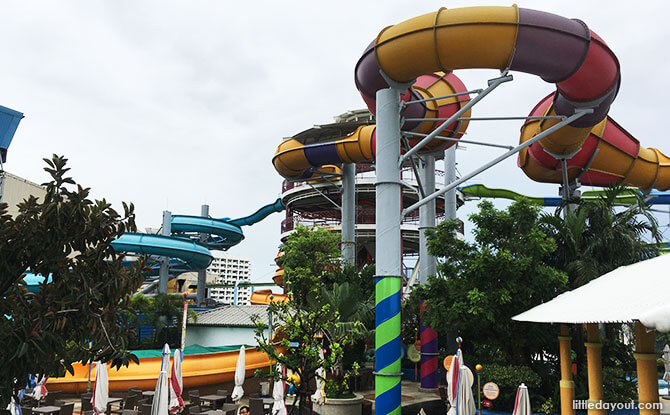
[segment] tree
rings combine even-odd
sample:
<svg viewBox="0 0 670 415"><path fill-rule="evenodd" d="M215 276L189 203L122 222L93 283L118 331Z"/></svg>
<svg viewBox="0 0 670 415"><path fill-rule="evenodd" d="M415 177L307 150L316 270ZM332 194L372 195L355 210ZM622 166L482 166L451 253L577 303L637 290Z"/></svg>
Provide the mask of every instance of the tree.
<svg viewBox="0 0 670 415"><path fill-rule="evenodd" d="M341 268L341 257L339 247L339 235L323 229L298 226L281 247L282 255L278 262L284 269L284 282L290 298L286 303L271 303L268 308L273 320L269 331L279 336L273 339L268 338L268 327L256 317L258 348L268 354L271 361L278 362L298 375L299 382L277 372L273 365L270 375L273 379L283 379L296 387L296 393L301 408L305 408L310 395L314 392L311 387L319 368L323 367L326 373L334 369L339 390L343 386L350 374L356 371L356 365L350 370L342 370L342 360L346 347L352 344L363 330L362 322L358 321L344 321L343 304L360 295L359 291L354 292L347 282L339 284L344 278ZM350 303L346 313L352 319L364 314L363 308L355 311L355 305ZM319 355L324 349L324 356ZM296 408L294 403L291 412Z"/></svg>
<svg viewBox="0 0 670 415"><path fill-rule="evenodd" d="M593 200L582 200L575 210L566 215L564 219L557 214L542 216L542 229L556 240L557 248L551 257L552 264L568 274L570 288L576 288L598 277L619 267L657 256L658 252L657 246L643 240L646 234L659 243L660 237L656 219L645 204L644 198L639 192L617 185L604 190L603 196ZM621 197L634 198L635 203L627 207L617 209L617 202Z"/></svg>
<svg viewBox="0 0 670 415"><path fill-rule="evenodd" d="M129 304L130 310L124 311L123 316L124 324L129 330L134 331L137 335L129 345L136 349L161 349L166 342L173 348L180 347L182 327L183 305L184 300L182 295L159 293L151 297L146 297L141 294L137 294L132 297ZM148 325L153 328L151 337L140 340L139 335L142 325ZM197 313L190 309L186 312L190 318L197 322Z"/></svg>
<svg viewBox="0 0 670 415"><path fill-rule="evenodd" d="M438 276L429 278L428 284L411 293L426 300L426 322L436 331L444 333L456 329L465 340L464 349L483 361L510 364L530 365L533 357L541 355L555 344L555 337L549 326L511 321L513 316L553 298L564 289L567 282L567 276L546 263L556 247L554 240L539 228L539 209L525 200L513 202L506 210L496 210L488 200L479 204L480 211L469 218L474 224L474 242L470 243L456 237L457 222L453 220L442 222L432 231L427 231L429 253L441 259L438 265Z"/></svg>
<svg viewBox="0 0 670 415"><path fill-rule="evenodd" d="M143 260L124 268L123 256L116 253L109 243L125 232L136 230L133 205L123 204L123 214L119 214L105 199L92 201L89 197L90 189L79 186L67 175L66 158L54 155L51 159L45 159L52 181L45 183L46 193L42 201L32 196L20 203L18 215L14 218L8 215L6 205L0 205L0 296L0 344L0 407L5 407L15 389L24 386L28 374L63 375L66 370L73 372L72 364L76 362L112 361L114 366L126 365L138 359L127 350L131 334L120 325L121 312L128 308L131 293L141 286ZM28 293L21 277L29 268L33 273L51 277L41 284L38 293Z"/></svg>
<svg viewBox="0 0 670 415"><path fill-rule="evenodd" d="M557 248L550 258L550 263L555 267L564 271L568 276L570 289L577 288L617 268L657 256L658 248L656 244L645 241L645 237L649 236L655 242L660 242L660 237L656 219L645 203L643 196L640 192L620 185L616 185L606 189L600 198L589 200L582 199L575 210L561 218L559 213L552 215L548 214L541 217L542 229L556 240ZM620 362L628 363L609 371L606 381L621 384L623 389L632 389L624 371L634 368L633 362L630 358L631 346L621 342L619 334L622 329L620 324L609 323L605 325L606 340L603 350L603 361ZM586 367L586 356L583 346L585 334L580 326L572 326L572 334L578 368ZM620 206L621 199L633 199L634 203L628 206ZM586 382L584 374L580 373L576 380L577 384ZM619 399L626 396L622 394Z"/></svg>

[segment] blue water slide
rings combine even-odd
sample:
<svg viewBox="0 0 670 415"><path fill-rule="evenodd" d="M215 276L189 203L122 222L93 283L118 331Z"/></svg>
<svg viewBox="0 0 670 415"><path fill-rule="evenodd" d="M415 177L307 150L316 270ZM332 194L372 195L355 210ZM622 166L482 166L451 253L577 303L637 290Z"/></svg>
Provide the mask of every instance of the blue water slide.
<svg viewBox="0 0 670 415"><path fill-rule="evenodd" d="M284 211L285 206L279 197L275 202L264 206L251 215L235 219L228 221L232 224L239 226L250 226L262 220L272 213Z"/></svg>
<svg viewBox="0 0 670 415"><path fill-rule="evenodd" d="M190 239L151 234L130 233L126 233L111 243L112 247L118 252L130 252L140 254L163 256L181 259L185 261L194 269L204 269L208 267L213 258L207 247Z"/></svg>
<svg viewBox="0 0 670 415"><path fill-rule="evenodd" d="M203 242L209 249L225 250L239 243L245 238L242 229L238 226L228 221L199 216L179 215L173 215L171 222L171 229L173 233L189 234L202 233L211 235ZM196 235L190 235L195 239Z"/></svg>

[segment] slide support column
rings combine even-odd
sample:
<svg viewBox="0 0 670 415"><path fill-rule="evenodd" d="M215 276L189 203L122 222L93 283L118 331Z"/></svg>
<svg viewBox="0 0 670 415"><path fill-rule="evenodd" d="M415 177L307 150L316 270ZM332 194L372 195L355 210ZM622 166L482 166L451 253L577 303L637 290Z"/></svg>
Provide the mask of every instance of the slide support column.
<svg viewBox="0 0 670 415"><path fill-rule="evenodd" d="M420 325L421 357L420 389L434 391L438 386L438 346L437 333L431 328L424 324L425 305L422 301L420 308L421 312ZM436 258L428 253L427 239L424 233L426 229L435 229L436 202L433 200L419 207L419 259L419 284L425 284L429 275L436 275ZM424 194L429 194L435 191L435 157L431 155L424 155L420 167L421 181L424 187Z"/></svg>
<svg viewBox="0 0 670 415"><path fill-rule="evenodd" d="M400 415L401 409L401 366L400 311L402 281L401 268L401 190L399 161L400 157L400 90L395 88L377 90L376 97L377 120L376 161L376 230L375 323L375 344L376 348L375 369L375 406L377 415L395 414Z"/></svg>
<svg viewBox="0 0 670 415"><path fill-rule="evenodd" d="M199 306L204 304L206 299L206 270L197 270L197 289L196 302ZM201 217L209 217L209 205L201 205ZM203 242L210 236L205 233L200 233L200 241Z"/></svg>
<svg viewBox="0 0 670 415"><path fill-rule="evenodd" d="M159 272L159 281L158 292L163 294L167 293L168 289L169 273L169 257L162 257L161 260ZM171 236L171 212L166 210L167 211L163 211L162 235L167 236Z"/></svg>
<svg viewBox="0 0 670 415"><path fill-rule="evenodd" d="M355 222L355 180L356 168L354 163L346 163L342 165L342 189L341 212L342 221L341 244L341 248L344 261L344 265L356 265Z"/></svg>

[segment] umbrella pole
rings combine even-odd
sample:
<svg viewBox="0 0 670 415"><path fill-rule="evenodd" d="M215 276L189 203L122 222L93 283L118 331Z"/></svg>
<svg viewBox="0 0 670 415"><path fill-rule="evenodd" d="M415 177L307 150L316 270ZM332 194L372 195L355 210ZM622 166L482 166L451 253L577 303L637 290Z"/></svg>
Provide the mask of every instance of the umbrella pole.
<svg viewBox="0 0 670 415"><path fill-rule="evenodd" d="M479 415L482 415L481 404L481 374L482 366L481 364L477 364L475 368L477 372L478 393L478 407Z"/></svg>
<svg viewBox="0 0 670 415"><path fill-rule="evenodd" d="M92 361L90 361L89 364L88 378L87 389L87 393L90 392L91 376Z"/></svg>

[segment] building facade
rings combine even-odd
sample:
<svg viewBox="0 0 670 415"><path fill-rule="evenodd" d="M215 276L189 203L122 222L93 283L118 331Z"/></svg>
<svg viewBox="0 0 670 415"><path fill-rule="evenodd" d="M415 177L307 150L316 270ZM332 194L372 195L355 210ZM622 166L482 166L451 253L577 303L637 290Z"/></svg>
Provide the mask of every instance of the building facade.
<svg viewBox="0 0 670 415"><path fill-rule="evenodd" d="M42 199L46 193L44 188L37 184L5 171L0 170L0 203L7 203L8 207L8 213L13 216L18 215L18 210L17 205L25 199L32 195Z"/></svg>
<svg viewBox="0 0 670 415"><path fill-rule="evenodd" d="M207 273L215 275L214 283L226 286L214 287L209 288L209 297L225 304L235 304L235 292L237 288L237 305L248 305L251 292L251 286L241 286L235 287L237 283L250 282L251 258L242 256L234 255L227 252L215 251L210 251L215 258L207 269Z"/></svg>

